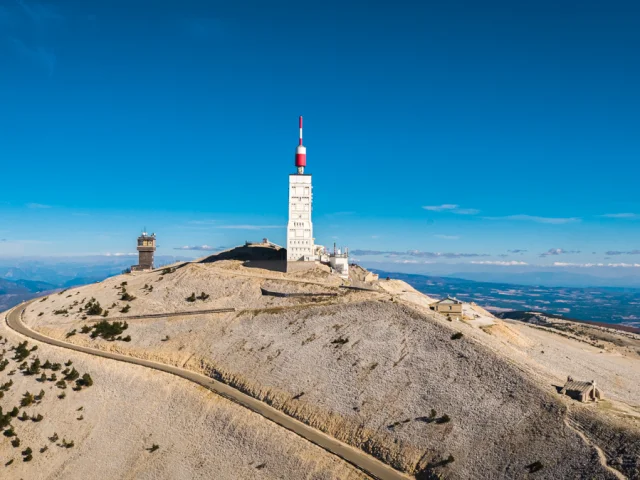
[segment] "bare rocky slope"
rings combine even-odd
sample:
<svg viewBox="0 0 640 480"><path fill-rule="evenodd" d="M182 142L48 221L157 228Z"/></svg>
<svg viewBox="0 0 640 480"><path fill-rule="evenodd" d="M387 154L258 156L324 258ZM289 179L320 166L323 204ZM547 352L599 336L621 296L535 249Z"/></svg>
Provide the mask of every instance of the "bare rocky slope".
<svg viewBox="0 0 640 480"><path fill-rule="evenodd" d="M366 451L398 469L425 478L612 478L638 478L638 417L633 405L618 415L619 404L610 404L609 413L599 407L578 405L557 394L550 379L558 378L557 372L548 373L526 350L536 344L523 333L498 320L472 305L466 320L450 322L428 311L429 299L402 282L384 281L371 285L374 291L340 289L343 280L321 269L289 274L245 267L233 259L215 262L186 264L175 269L115 277L100 283L72 289L31 304L24 318L26 324L45 335L62 339L75 330L66 341L177 365L214 376L337 438ZM128 318L129 342L94 339L80 332L83 326L116 317ZM234 308L229 312L137 318L145 315L218 308ZM93 299L109 312L107 318L87 314L86 304ZM265 290L291 296L265 296ZM615 422L623 418L625 428Z"/></svg>
<svg viewBox="0 0 640 480"><path fill-rule="evenodd" d="M5 414L17 406L21 417L24 411L30 417L43 416L41 421L11 419L15 437L0 436L0 478L5 479L191 479L210 479L215 471L215 478L232 480L242 478L365 479L365 475L332 455L240 406L186 380L144 368L72 352L29 340L28 348L38 347L27 357L29 365L38 357L42 362L60 363L63 370L67 361L81 374L90 373L94 384L79 391L73 390L74 382L69 380L65 389L58 388L55 381L38 382L40 375L25 375L18 369L20 362L13 360L15 352L9 349L25 339L11 330L2 322L0 329L2 351L9 363L0 373L0 385L13 382L0 399L0 405ZM38 396L41 390L45 392L43 398L26 407L19 405L26 391ZM54 373L60 381L64 376L60 370L40 369L49 379ZM28 447L33 451L30 462L23 453ZM17 437L21 441L18 447L11 444ZM159 450L150 451L155 443Z"/></svg>

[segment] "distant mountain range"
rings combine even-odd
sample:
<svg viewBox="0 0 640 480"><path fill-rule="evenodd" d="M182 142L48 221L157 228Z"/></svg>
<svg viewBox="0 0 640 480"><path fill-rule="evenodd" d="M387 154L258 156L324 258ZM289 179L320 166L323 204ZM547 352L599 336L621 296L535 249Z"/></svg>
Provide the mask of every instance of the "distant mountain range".
<svg viewBox="0 0 640 480"><path fill-rule="evenodd" d="M640 270L631 268L614 268L610 267L592 268L568 267L564 268L535 266L506 266L483 264L464 264L442 263L417 264L411 263L394 263L387 261L372 261L365 258L355 261L366 268L373 270L400 272L407 274L429 275L463 279L482 282L492 282L534 286L563 287L623 287L640 288Z"/></svg>
<svg viewBox="0 0 640 480"><path fill-rule="evenodd" d="M137 256L85 256L81 257L44 257L22 258L0 258L0 312L10 308L25 300L53 291L96 282L120 273L137 261ZM186 259L186 257L164 256L156 256L156 265L160 266Z"/></svg>
<svg viewBox="0 0 640 480"><path fill-rule="evenodd" d="M453 296L468 302L473 302L493 312L522 311L534 311L559 315L564 318L640 327L640 289L616 287L556 287L484 281L480 282L461 278L420 275L374 270L382 279L387 276L405 281L421 292L433 297Z"/></svg>
<svg viewBox="0 0 640 480"><path fill-rule="evenodd" d="M0 311L3 311L23 301L34 297L44 292L56 290L57 286L45 282L25 280L20 280L12 281L4 279L0 279Z"/></svg>

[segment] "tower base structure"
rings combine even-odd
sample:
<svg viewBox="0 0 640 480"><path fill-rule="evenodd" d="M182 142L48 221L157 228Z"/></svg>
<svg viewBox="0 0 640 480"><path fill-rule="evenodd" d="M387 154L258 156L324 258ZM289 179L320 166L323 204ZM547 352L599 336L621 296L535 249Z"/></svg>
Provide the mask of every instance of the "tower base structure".
<svg viewBox="0 0 640 480"><path fill-rule="evenodd" d="M313 234L313 227L311 219L312 203L312 176L307 174L291 174L289 177L289 218L287 230L287 264L292 263L292 269L301 268L293 265L299 263L311 263L312 265L318 260L315 250Z"/></svg>
<svg viewBox="0 0 640 480"><path fill-rule="evenodd" d="M156 248L156 237L153 232L150 236L144 231L138 238L137 245L137 249L139 253L139 260L138 265L134 265L131 267L131 271L148 271L154 269L154 255Z"/></svg>

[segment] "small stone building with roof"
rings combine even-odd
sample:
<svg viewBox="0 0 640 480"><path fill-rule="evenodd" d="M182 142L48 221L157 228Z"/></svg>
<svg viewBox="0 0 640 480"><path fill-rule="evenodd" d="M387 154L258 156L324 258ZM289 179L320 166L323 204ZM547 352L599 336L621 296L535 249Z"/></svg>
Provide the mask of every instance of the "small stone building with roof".
<svg viewBox="0 0 640 480"><path fill-rule="evenodd" d="M446 296L448 297L433 303L430 305L431 309L446 316L461 319L463 315L463 302L453 297Z"/></svg>
<svg viewBox="0 0 640 480"><path fill-rule="evenodd" d="M561 394L564 394L578 401L583 402L597 401L604 398L601 390L596 387L595 381L588 382L584 381L577 381L569 376L566 383L560 391Z"/></svg>

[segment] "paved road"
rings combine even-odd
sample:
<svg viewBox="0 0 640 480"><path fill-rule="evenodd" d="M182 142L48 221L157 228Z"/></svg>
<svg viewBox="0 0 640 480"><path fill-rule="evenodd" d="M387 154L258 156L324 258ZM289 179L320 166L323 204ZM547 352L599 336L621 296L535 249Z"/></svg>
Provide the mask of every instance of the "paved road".
<svg viewBox="0 0 640 480"><path fill-rule="evenodd" d="M382 480L407 480L413 478L397 471L389 466L362 451L337 440L324 433L309 426L256 399L249 396L230 386L212 379L203 375L173 366L72 344L48 337L34 331L25 326L21 320L22 314L31 301L13 308L6 315L6 322L10 328L27 337L48 344L84 353L151 368L178 376L196 383L261 415L279 425L293 432L318 446L350 463L375 478Z"/></svg>

